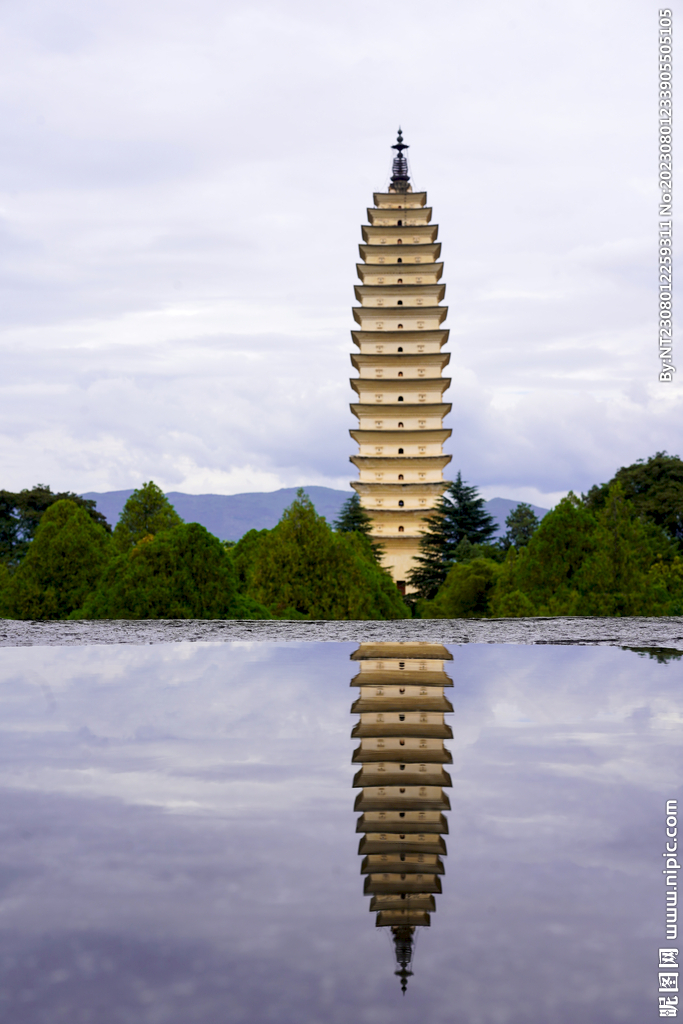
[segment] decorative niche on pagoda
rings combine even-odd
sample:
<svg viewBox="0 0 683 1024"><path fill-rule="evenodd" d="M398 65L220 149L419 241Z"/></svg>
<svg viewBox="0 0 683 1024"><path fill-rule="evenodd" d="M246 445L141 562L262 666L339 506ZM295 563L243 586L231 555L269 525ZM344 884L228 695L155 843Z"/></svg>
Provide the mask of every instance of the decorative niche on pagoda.
<svg viewBox="0 0 683 1024"><path fill-rule="evenodd" d="M436 907L435 894L441 893L448 826L444 813L451 806L443 788L452 784L445 766L453 760L443 741L453 736L450 726L445 723L444 714L453 710L443 690L453 685L443 666L453 657L443 645L427 643L362 644L351 656L360 669L350 683L360 691L350 710L361 715L351 734L360 740L351 760L360 766L352 785L359 790L354 809L362 812L357 822L357 832L362 833L358 853L362 857L361 874L365 875L364 892L372 897L369 910L376 913L376 926L391 928L401 986L405 991L412 961L413 939L416 926L429 926Z"/></svg>
<svg viewBox="0 0 683 1024"><path fill-rule="evenodd" d="M358 399L350 407L360 423L350 432L360 449L350 460L359 469L359 479L352 483L371 519L373 537L383 545L383 559L403 591L419 547L423 521L446 487L442 472L452 457L443 453L443 443L452 433L442 423L451 406L443 401L451 380L442 375L451 357L442 350L449 337L443 326L448 310L441 304L445 295L436 226L431 223L432 211L426 204L426 192L412 192L404 150L408 148L399 132L389 192L374 194L375 207L368 210L368 224L362 228L361 260L357 268L361 284L354 289L358 305L352 312L359 329L351 331L358 352L350 357L358 376L350 381Z"/></svg>

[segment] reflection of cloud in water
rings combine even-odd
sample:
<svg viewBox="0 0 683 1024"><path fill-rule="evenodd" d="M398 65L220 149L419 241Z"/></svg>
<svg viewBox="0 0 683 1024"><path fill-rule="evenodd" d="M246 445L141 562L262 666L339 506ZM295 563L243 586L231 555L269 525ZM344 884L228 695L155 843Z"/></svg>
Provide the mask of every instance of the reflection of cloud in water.
<svg viewBox="0 0 683 1024"><path fill-rule="evenodd" d="M663 890L659 876L664 799L678 796L683 770L681 724L683 666L611 648L473 645L450 646L452 753L447 872L430 928L421 931L418 962L404 1001L389 968L386 929L368 928L367 904L359 892L357 844L350 805L348 661L357 644L242 645L193 645L0 649L0 743L4 767L0 803L0 952L4 1019L29 1024L94 1020L99 1024L239 1024L273 1020L280 1024L412 1024L419 1015L433 1024L638 1024L652 1015L653 966L663 934Z"/></svg>

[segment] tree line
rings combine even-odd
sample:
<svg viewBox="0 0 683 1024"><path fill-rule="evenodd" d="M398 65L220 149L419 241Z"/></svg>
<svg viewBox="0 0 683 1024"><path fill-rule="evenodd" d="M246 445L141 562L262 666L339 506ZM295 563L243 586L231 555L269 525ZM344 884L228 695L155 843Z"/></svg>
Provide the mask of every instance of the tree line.
<svg viewBox="0 0 683 1024"><path fill-rule="evenodd" d="M477 490L457 475L426 520L420 553L410 579L412 593L404 600L381 562L381 546L370 537L370 519L355 494L346 501L333 527L318 513L303 489L272 530L251 530L237 542L222 542L197 523L184 523L161 490L149 481L130 496L113 531L93 502L70 492L53 493L46 484L16 493L0 490L0 616L21 619L260 618L305 619L356 619L502 617L572 615L683 615L683 460L660 452L617 471L612 479L579 496L571 493L539 522L529 504L519 503L506 519L506 535L494 540L498 527Z"/></svg>
<svg viewBox="0 0 683 1024"><path fill-rule="evenodd" d="M345 511L335 531L317 511L302 489L273 530L250 530L238 543L222 542L198 523L184 523L161 490L151 481L131 494L113 531L91 502L70 493L53 494L44 484L16 495L4 491L0 515L3 546L0 552L0 616L19 619L107 619L180 618L263 619L384 619L410 617L410 610L404 603L389 573L378 564L376 551L364 532L353 528L354 509Z"/></svg>
<svg viewBox="0 0 683 1024"><path fill-rule="evenodd" d="M495 527L475 489L469 488L458 477L443 496L430 519L412 582L418 593L417 612L427 618L556 616L643 616L683 615L683 460L660 451L655 455L618 470L612 479L579 496L571 492L539 522L530 507L521 502L506 520L508 530L502 541L491 543Z"/></svg>

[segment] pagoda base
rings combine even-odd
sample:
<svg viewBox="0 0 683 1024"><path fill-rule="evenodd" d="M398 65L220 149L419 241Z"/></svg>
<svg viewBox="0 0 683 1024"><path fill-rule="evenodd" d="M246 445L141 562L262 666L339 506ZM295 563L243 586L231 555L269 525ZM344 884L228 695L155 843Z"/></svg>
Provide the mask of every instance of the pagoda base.
<svg viewBox="0 0 683 1024"><path fill-rule="evenodd" d="M403 593L408 594L416 592L409 582L409 573L417 564L415 560L420 552L420 536L401 535L387 536L382 533L373 532L373 539L382 545L381 562L382 566L389 571Z"/></svg>

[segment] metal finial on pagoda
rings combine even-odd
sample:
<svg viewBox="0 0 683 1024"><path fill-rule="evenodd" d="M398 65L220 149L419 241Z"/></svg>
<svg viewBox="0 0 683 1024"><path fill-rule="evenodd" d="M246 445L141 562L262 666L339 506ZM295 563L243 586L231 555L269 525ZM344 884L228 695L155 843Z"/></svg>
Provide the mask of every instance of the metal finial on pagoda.
<svg viewBox="0 0 683 1024"><path fill-rule="evenodd" d="M409 180L407 161L402 151L410 147L403 142L403 136L401 128L399 126L397 137L397 141L391 148L397 150L397 154L393 161L391 181L394 191L404 192L407 191Z"/></svg>
<svg viewBox="0 0 683 1024"><path fill-rule="evenodd" d="M408 978L414 974L410 969L412 959L414 927L399 926L392 928L393 938L397 963L400 969L394 972L401 980L401 989L404 996L407 990Z"/></svg>
<svg viewBox="0 0 683 1024"><path fill-rule="evenodd" d="M403 150L409 148L409 145L403 142L403 135L401 127L399 125L397 136L397 142L391 148L397 149L400 155Z"/></svg>

